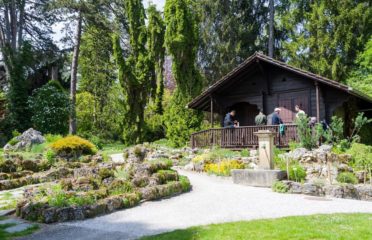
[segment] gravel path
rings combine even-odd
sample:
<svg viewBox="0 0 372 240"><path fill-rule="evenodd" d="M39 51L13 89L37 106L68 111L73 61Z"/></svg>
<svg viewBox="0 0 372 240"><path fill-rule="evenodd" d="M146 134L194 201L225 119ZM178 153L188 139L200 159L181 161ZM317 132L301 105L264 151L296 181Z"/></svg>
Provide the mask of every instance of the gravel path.
<svg viewBox="0 0 372 240"><path fill-rule="evenodd" d="M40 232L22 239L44 240L49 239L58 240L77 239L81 240L128 239L135 239L144 235L151 235L176 229L205 224L265 218L274 218L295 215L305 215L323 213L342 213L361 212L372 213L372 202L341 199L330 199L318 198L301 195L273 193L271 189L250 187L233 184L230 178L221 178L194 173L180 171L180 173L189 177L193 186L193 191L172 198L150 202L146 202L136 207L88 220L50 225L46 227Z"/></svg>

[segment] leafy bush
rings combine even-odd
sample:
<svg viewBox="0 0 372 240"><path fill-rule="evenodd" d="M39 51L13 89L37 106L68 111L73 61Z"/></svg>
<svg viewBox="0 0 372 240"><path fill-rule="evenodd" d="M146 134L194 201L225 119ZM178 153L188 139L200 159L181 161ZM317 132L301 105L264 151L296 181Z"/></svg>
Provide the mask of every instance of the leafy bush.
<svg viewBox="0 0 372 240"><path fill-rule="evenodd" d="M185 176L181 176L183 175L179 176L179 182L181 183L182 189L185 192L189 191L190 189L191 191L191 185L189 179Z"/></svg>
<svg viewBox="0 0 372 240"><path fill-rule="evenodd" d="M239 161L235 160L227 160L225 159L218 163L209 163L205 165L204 170L204 171L209 173L214 174L221 176L229 176L231 175L230 171L233 169L244 169L245 167L243 163Z"/></svg>
<svg viewBox="0 0 372 240"><path fill-rule="evenodd" d="M55 159L56 155L54 151L50 149L48 149L48 150L44 152L44 157L52 166L55 162Z"/></svg>
<svg viewBox="0 0 372 240"><path fill-rule="evenodd" d="M372 172L372 146L367 145L358 143L352 143L351 148L346 153L351 154L356 168L363 170L364 170L364 183L366 183L367 175L368 172L371 180Z"/></svg>
<svg viewBox="0 0 372 240"><path fill-rule="evenodd" d="M243 149L241 152L241 157L250 157L250 151L247 149Z"/></svg>
<svg viewBox="0 0 372 240"><path fill-rule="evenodd" d="M292 162L289 166L289 180L295 181L298 182L304 181L306 177L306 172L304 168L297 162Z"/></svg>
<svg viewBox="0 0 372 240"><path fill-rule="evenodd" d="M339 183L346 183L357 184L358 182L358 180L354 174L350 172L343 172L339 173L336 179Z"/></svg>
<svg viewBox="0 0 372 240"><path fill-rule="evenodd" d="M82 154L95 154L97 151L96 147L92 143L85 139L81 138L77 136L70 136L63 138L51 144L50 146L58 155L63 154L75 156L79 156Z"/></svg>
<svg viewBox="0 0 372 240"><path fill-rule="evenodd" d="M7 143L10 144L12 146L16 145L19 141L17 138L18 137L14 137Z"/></svg>
<svg viewBox="0 0 372 240"><path fill-rule="evenodd" d="M318 142L323 135L324 133L323 127L320 123L316 124L314 128L310 126L309 127L310 118L307 117L303 115L300 116L300 117L296 119L297 129L297 133L302 147L312 150L311 149L317 146Z"/></svg>
<svg viewBox="0 0 372 240"><path fill-rule="evenodd" d="M337 116L332 116L330 125L329 126L329 127L325 133L324 136L326 140L326 142L331 143L339 143L343 138L344 140L344 124L343 119Z"/></svg>
<svg viewBox="0 0 372 240"><path fill-rule="evenodd" d="M34 91L28 102L30 110L33 114L31 120L36 129L44 133L54 133L63 134L67 133L68 129L68 121L70 105L69 97L67 93L62 89L58 87L53 83L48 83L38 89L34 90Z"/></svg>
<svg viewBox="0 0 372 240"><path fill-rule="evenodd" d="M97 148L101 150L103 147L103 143L102 139L97 136L92 136L89 138L89 142L90 140Z"/></svg>
<svg viewBox="0 0 372 240"><path fill-rule="evenodd" d="M272 186L272 190L275 192L282 193L287 193L289 189L288 185L287 185L280 181L276 181Z"/></svg>
<svg viewBox="0 0 372 240"><path fill-rule="evenodd" d="M57 135L53 134L45 134L44 137L46 141L46 143L50 144L55 142L63 138L63 136L58 134Z"/></svg>

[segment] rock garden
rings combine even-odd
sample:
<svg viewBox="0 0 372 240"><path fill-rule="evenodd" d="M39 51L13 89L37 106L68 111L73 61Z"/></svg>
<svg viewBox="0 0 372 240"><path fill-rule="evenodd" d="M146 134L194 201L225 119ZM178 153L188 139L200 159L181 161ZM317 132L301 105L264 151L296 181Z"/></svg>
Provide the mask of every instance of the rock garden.
<svg viewBox="0 0 372 240"><path fill-rule="evenodd" d="M60 222L72 220L80 220L112 212L116 210L132 207L144 201L153 200L168 197L188 191L191 187L188 179L171 169L173 162L161 155L159 151L156 153L141 145L129 148L125 152L125 161L115 162L99 152L94 144L82 138L75 136L43 136L37 131L30 129L23 134L15 138L6 147L0 162L0 190L9 190L24 186L23 197L16 202L16 214L23 219L47 223ZM28 154L22 154L41 145L43 149L42 153L32 155L32 159L28 159Z"/></svg>

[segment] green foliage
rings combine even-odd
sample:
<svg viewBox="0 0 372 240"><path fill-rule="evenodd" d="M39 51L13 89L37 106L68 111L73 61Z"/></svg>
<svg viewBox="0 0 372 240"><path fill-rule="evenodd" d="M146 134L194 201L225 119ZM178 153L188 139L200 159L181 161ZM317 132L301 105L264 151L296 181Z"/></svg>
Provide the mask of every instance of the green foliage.
<svg viewBox="0 0 372 240"><path fill-rule="evenodd" d="M288 143L290 151L292 151L300 147L300 144L297 142L295 141L291 141Z"/></svg>
<svg viewBox="0 0 372 240"><path fill-rule="evenodd" d="M272 190L275 192L282 193L287 193L289 189L288 185L287 185L280 181L276 181L272 186Z"/></svg>
<svg viewBox="0 0 372 240"><path fill-rule="evenodd" d="M243 157L250 157L250 151L247 149L243 149L240 154L242 158Z"/></svg>
<svg viewBox="0 0 372 240"><path fill-rule="evenodd" d="M336 179L339 183L344 183L357 184L358 182L358 180L354 174L350 172L343 172L339 173Z"/></svg>
<svg viewBox="0 0 372 240"><path fill-rule="evenodd" d="M371 179L372 173L372 146L362 144L353 142L351 145L351 148L346 153L351 154L357 168L361 169L365 171L364 178L364 182L366 182L367 176L367 172L370 176L370 180Z"/></svg>
<svg viewBox="0 0 372 240"><path fill-rule="evenodd" d="M289 180L292 180L298 182L304 181L306 177L306 172L304 168L297 162L291 162L289 166Z"/></svg>
<svg viewBox="0 0 372 240"><path fill-rule="evenodd" d="M164 122L166 129L166 137L171 143L173 147L178 147L185 146L189 142L191 134L195 132L200 130L201 122L203 118L202 114L194 110L185 108L186 104L191 100L191 98L183 99L177 91L173 96L171 100L170 104L166 109L164 115Z"/></svg>
<svg viewBox="0 0 372 240"><path fill-rule="evenodd" d="M148 47L149 51L150 61L154 63L152 80L152 93L154 101L155 107L155 111L158 115L163 113L163 106L164 84L164 70L165 51L164 42L165 28L165 24L160 12L156 9L156 5L150 4L147 10L148 14Z"/></svg>
<svg viewBox="0 0 372 240"><path fill-rule="evenodd" d="M54 151L50 149L48 149L48 150L44 152L44 158L48 161L50 165L53 165L55 163L55 159L56 155Z"/></svg>
<svg viewBox="0 0 372 240"><path fill-rule="evenodd" d="M372 10L368 0L363 0L359 1L349 0L339 1L335 2L318 0L314 1L291 0L280 18L283 29L287 32L283 47L282 55L289 60L289 63L299 67L338 81L344 81L353 65L358 53L363 50L365 43L370 39L370 27L372 23Z"/></svg>
<svg viewBox="0 0 372 240"><path fill-rule="evenodd" d="M115 178L120 179L126 181L124 180L129 180L130 176L129 172L124 168L126 167L116 167L116 170L115 168L114 174Z"/></svg>
<svg viewBox="0 0 372 240"><path fill-rule="evenodd" d="M262 30L267 22L267 8L264 1L247 0L243 1L206 0L197 1L200 8L199 12L200 16L200 36L198 56L199 65L206 78L206 86L218 80L256 51L261 50L266 50L266 40L262 41L263 36Z"/></svg>
<svg viewBox="0 0 372 240"><path fill-rule="evenodd" d="M33 113L31 120L36 129L37 129L43 133L64 134L68 131L69 102L69 98L66 92L55 86L55 84L49 84L49 83L34 91L28 102L29 106Z"/></svg>
<svg viewBox="0 0 372 240"><path fill-rule="evenodd" d="M324 133L323 128L321 124L317 123L314 128L309 126L310 118L302 115L300 117L296 119L297 129L297 133L302 147L309 149L316 147L320 139L323 135Z"/></svg>
<svg viewBox="0 0 372 240"><path fill-rule="evenodd" d="M202 85L201 77L195 65L197 55L198 39L198 30L197 17L195 11L196 3L192 0L166 0L164 13L166 26L165 39L165 44L168 52L172 59L172 71L177 87L170 102L170 106L166 109L164 118L165 122L167 138L171 141L174 146L184 146L188 141L191 133L200 129L202 118L202 114L196 111L187 109L185 107L191 99L200 93Z"/></svg>
<svg viewBox="0 0 372 240"><path fill-rule="evenodd" d="M181 184L183 192L186 192L191 190L191 184L189 180L186 176L179 176L179 181Z"/></svg>
<svg viewBox="0 0 372 240"><path fill-rule="evenodd" d="M221 148L213 148L208 152L200 154L194 157L192 161L196 163L201 162L208 163L212 163L217 162L224 159L231 159L235 157L239 157L240 156L239 152Z"/></svg>
<svg viewBox="0 0 372 240"><path fill-rule="evenodd" d="M343 138L344 140L344 124L343 119L337 116L332 116L331 121L331 122L328 129L327 130L324 135L327 142L334 143L340 143Z"/></svg>
<svg viewBox="0 0 372 240"><path fill-rule="evenodd" d="M351 72L350 76L346 81L348 85L358 90L371 97L372 97L372 88L371 84L372 80L372 38L370 38L366 44L363 52L360 53L356 61L356 63L357 67Z"/></svg>
<svg viewBox="0 0 372 240"><path fill-rule="evenodd" d="M16 137L14 137L7 143L10 144L12 146L16 145L19 141Z"/></svg>

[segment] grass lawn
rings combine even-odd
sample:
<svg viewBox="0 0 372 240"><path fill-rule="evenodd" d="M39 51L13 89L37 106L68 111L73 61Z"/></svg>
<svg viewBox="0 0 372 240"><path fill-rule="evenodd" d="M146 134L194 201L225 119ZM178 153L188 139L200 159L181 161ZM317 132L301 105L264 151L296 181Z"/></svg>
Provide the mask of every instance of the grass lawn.
<svg viewBox="0 0 372 240"><path fill-rule="evenodd" d="M16 224L0 224L0 239L3 240L8 240L12 239L16 237L24 236L32 233L39 228L36 224L32 227L26 230L20 232L14 233L9 233L5 231L5 229L14 225ZM0 217L0 220L6 219L4 217Z"/></svg>
<svg viewBox="0 0 372 240"><path fill-rule="evenodd" d="M206 239L237 240L266 239L275 240L281 240L294 239L299 240L318 239L346 239L365 240L372 239L372 214L332 214L330 215L318 215L304 216L288 217L276 219L245 221L194 227L183 230L178 230L171 232L142 238L142 240L193 240Z"/></svg>
<svg viewBox="0 0 372 240"><path fill-rule="evenodd" d="M121 143L114 143L110 144L106 144L104 145L103 146L101 150L102 153L105 154L109 155L119 153L123 153L124 148L125 148L123 144Z"/></svg>

